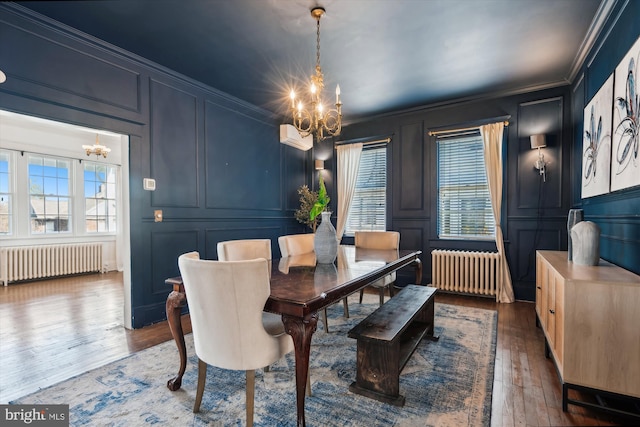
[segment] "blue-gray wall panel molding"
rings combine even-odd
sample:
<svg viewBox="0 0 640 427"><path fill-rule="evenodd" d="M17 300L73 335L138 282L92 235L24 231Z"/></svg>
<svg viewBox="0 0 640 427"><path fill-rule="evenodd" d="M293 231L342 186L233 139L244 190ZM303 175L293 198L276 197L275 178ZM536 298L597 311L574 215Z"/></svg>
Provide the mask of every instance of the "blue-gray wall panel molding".
<svg viewBox="0 0 640 427"><path fill-rule="evenodd" d="M151 277L151 282L147 290L147 300L151 296L159 300L165 299L168 294L167 287L164 283L165 279L179 275L179 271L177 260L181 254L193 251L202 251L199 244L201 232L197 229L189 229L160 231L160 228L169 228L163 227L161 222L151 227L150 235L151 249L151 262L149 267L152 272Z"/></svg>
<svg viewBox="0 0 640 427"><path fill-rule="evenodd" d="M422 250L423 254L427 248L428 239L425 237L428 236L429 222L396 220L391 229L399 232L401 236L400 243L400 249L415 249Z"/></svg>
<svg viewBox="0 0 640 427"><path fill-rule="evenodd" d="M584 123L585 92L584 73L581 73L572 87L571 103L572 107L572 119L571 150L570 162L571 162L570 172L571 192L571 206L574 208L580 208L582 204L581 193L581 179L575 179L575 177L581 177L582 169L582 154Z"/></svg>
<svg viewBox="0 0 640 427"><path fill-rule="evenodd" d="M141 101L141 82L140 73L131 66L126 66L116 58L111 56L100 57L80 50L89 50L86 46L64 38L53 32L37 34L18 27L4 20L0 20L0 38L2 45L0 52L0 62L9 79L3 86L3 90L11 90L40 99L57 102L75 108L117 116L127 111L128 118L139 121L142 108Z"/></svg>
<svg viewBox="0 0 640 427"><path fill-rule="evenodd" d="M422 250L421 258L423 271L422 278L422 283L426 284L430 283L431 275L431 261L430 248L428 247L429 221L397 219L393 222L393 226L390 230L398 231L401 235L400 244L400 249L415 250ZM415 283L415 273L413 267L408 267L398 271L397 284L406 284Z"/></svg>
<svg viewBox="0 0 640 427"><path fill-rule="evenodd" d="M212 102L205 102L205 123L206 207L219 209L282 210L284 203L281 172L283 168L279 130L276 125L238 115L233 111Z"/></svg>
<svg viewBox="0 0 640 427"><path fill-rule="evenodd" d="M511 232L514 237L511 241L510 250L511 259L516 261L510 264L513 281L535 281L535 255L537 250L566 250L567 246L567 241L566 220L562 222L558 221L551 221L538 224L534 221L520 221L511 224Z"/></svg>
<svg viewBox="0 0 640 427"><path fill-rule="evenodd" d="M564 110L562 97L554 97L519 104L517 125L518 131L518 174L520 178L517 183L518 209L562 208L563 192L562 166L563 162L563 116ZM538 171L534 166L538 156L537 150L532 150L530 144L530 135L545 134L547 147L541 149L546 163L546 182L544 182Z"/></svg>
<svg viewBox="0 0 640 427"><path fill-rule="evenodd" d="M509 234L512 238L506 248L516 300L535 301L535 285L536 263L535 258L537 250L566 250L567 244L566 217L562 216L551 216L543 218L515 217L510 218L509 227Z"/></svg>
<svg viewBox="0 0 640 427"><path fill-rule="evenodd" d="M164 206L171 207L199 207L199 168L197 122L197 98L192 94L167 84L151 79L150 86L151 172L156 182L156 189L152 194L152 205L158 207Z"/></svg>
<svg viewBox="0 0 640 427"><path fill-rule="evenodd" d="M392 168L394 185L393 194L398 196L393 200L397 203L393 210L394 217L401 217L406 214L416 215L418 210L425 215L429 214L429 206L428 190L431 184L426 168L428 164L428 151L425 141L424 129L422 121L418 122L401 125L399 138L392 144L394 162L397 167Z"/></svg>
<svg viewBox="0 0 640 427"><path fill-rule="evenodd" d="M311 186L309 182L311 177L310 166L313 162L313 149L306 152L284 144L280 144L284 163L283 168L284 175L288 181L287 183L283 178L284 208L289 216L293 219L294 212L300 207L298 188L306 184ZM337 204L337 197L334 199ZM327 167L327 163L325 163L325 168Z"/></svg>
<svg viewBox="0 0 640 427"><path fill-rule="evenodd" d="M166 301L164 302L159 302L143 305L134 306L132 310L132 326L134 330L166 319ZM171 292L171 288L167 287L167 295ZM188 306L182 311L184 312L188 312Z"/></svg>

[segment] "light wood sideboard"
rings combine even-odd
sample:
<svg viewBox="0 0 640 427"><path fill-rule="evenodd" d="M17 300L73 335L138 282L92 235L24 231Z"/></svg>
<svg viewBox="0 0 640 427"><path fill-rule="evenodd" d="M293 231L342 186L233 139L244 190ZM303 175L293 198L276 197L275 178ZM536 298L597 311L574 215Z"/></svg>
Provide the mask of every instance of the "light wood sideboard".
<svg viewBox="0 0 640 427"><path fill-rule="evenodd" d="M596 266L584 266L568 261L566 251L536 251L536 306L537 320L546 337L545 352L553 357L561 380L563 394L562 403L564 412L569 404L598 408L640 417L636 412L619 411L608 406L569 399L568 389L576 389L615 398L627 398L635 402L640 398L640 276L603 260Z"/></svg>

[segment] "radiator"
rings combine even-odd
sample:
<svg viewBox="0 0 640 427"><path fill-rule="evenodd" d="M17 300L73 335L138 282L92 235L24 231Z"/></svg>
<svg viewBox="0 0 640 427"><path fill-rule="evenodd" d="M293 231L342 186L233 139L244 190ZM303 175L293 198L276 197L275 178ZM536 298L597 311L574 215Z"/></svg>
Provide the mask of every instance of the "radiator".
<svg viewBox="0 0 640 427"><path fill-rule="evenodd" d="M6 287L9 282L20 281L91 272L103 272L102 243L88 243L86 244L66 244L10 247L0 248L0 279Z"/></svg>
<svg viewBox="0 0 640 427"><path fill-rule="evenodd" d="M443 250L432 250L432 286L447 291L469 294L486 295L496 295L496 291L499 287L502 276L501 271L500 257L498 253Z"/></svg>

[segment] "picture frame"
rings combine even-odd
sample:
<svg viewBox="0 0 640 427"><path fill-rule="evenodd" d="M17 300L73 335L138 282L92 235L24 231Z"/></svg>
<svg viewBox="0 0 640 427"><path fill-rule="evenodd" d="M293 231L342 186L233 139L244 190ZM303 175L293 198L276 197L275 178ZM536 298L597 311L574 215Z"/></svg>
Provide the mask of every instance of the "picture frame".
<svg viewBox="0 0 640 427"><path fill-rule="evenodd" d="M612 73L584 109L584 124L582 158L582 174L581 179L582 199L608 193L610 189L611 147L611 138L613 107L613 90L614 74Z"/></svg>
<svg viewBox="0 0 640 427"><path fill-rule="evenodd" d="M611 192L640 185L640 59L640 37L634 44L615 69L613 122L612 123L611 181L610 186Z"/></svg>

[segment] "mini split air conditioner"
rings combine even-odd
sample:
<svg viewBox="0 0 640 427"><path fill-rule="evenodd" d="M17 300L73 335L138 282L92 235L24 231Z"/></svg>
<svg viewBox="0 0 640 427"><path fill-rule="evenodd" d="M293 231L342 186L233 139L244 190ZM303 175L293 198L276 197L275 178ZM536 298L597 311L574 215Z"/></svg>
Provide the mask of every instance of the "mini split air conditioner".
<svg viewBox="0 0 640 427"><path fill-rule="evenodd" d="M298 149L305 151L309 150L313 145L313 136L309 135L303 138L295 127L289 124L280 124L280 142L291 146Z"/></svg>

